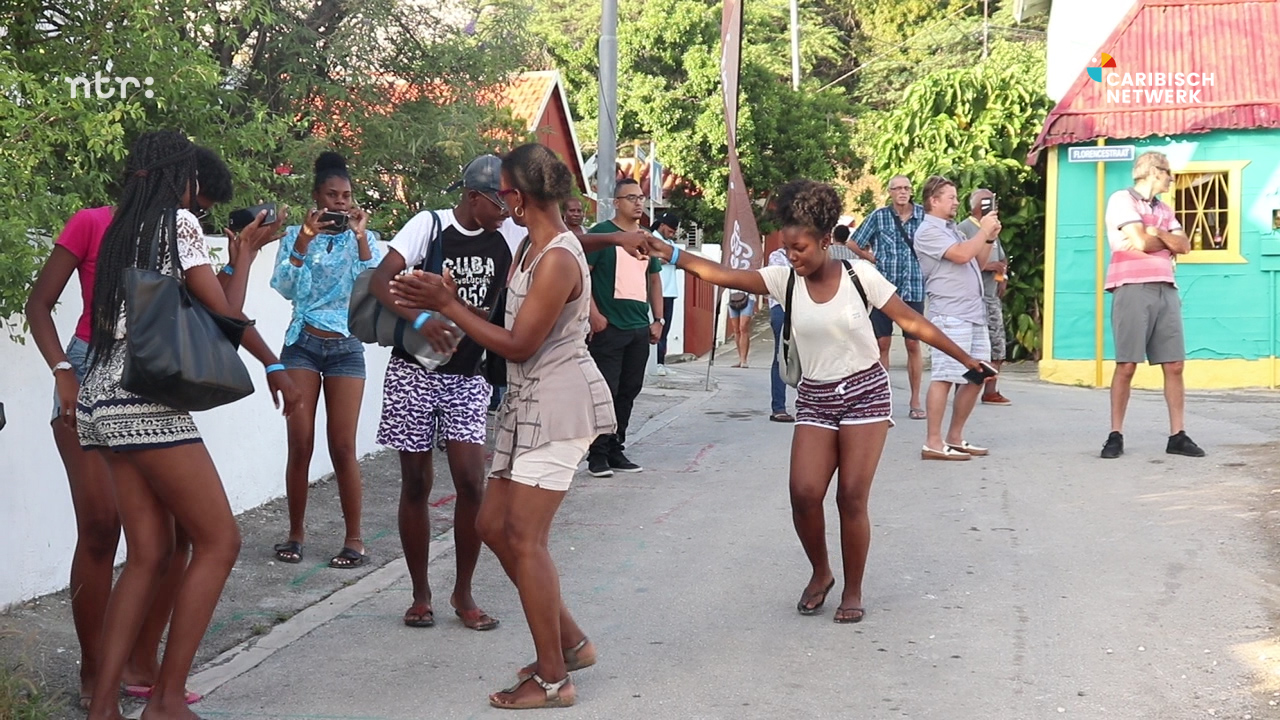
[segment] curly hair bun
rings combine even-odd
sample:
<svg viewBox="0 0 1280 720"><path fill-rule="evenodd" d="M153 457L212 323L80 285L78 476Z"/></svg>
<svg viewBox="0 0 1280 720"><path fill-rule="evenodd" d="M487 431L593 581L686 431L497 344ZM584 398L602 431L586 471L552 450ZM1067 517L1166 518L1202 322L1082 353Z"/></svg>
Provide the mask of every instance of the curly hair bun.
<svg viewBox="0 0 1280 720"><path fill-rule="evenodd" d="M774 201L776 218L782 226L803 227L824 235L837 225L842 211L842 202L840 196L832 186L811 180L799 179L785 184L776 191Z"/></svg>
<svg viewBox="0 0 1280 720"><path fill-rule="evenodd" d="M554 151L542 144L532 143L518 147L507 154L502 163L502 169L509 177L516 188L523 194L534 199L541 204L557 204L571 197L574 183L574 176L565 163L561 161Z"/></svg>
<svg viewBox="0 0 1280 720"><path fill-rule="evenodd" d="M345 158L337 152L324 152L319 155L315 162L314 169L317 175L330 171L335 171L347 172L347 163Z"/></svg>

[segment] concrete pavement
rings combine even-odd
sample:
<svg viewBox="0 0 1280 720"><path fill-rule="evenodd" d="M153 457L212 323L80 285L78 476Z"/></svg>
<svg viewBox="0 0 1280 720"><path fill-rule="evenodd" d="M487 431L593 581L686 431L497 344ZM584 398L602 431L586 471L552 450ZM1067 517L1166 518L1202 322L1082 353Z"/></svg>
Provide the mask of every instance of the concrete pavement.
<svg viewBox="0 0 1280 720"><path fill-rule="evenodd" d="M1106 391L1049 386L1013 371L1001 383L1014 406L977 408L969 439L993 448L992 456L963 464L919 461L925 423L906 419L905 377L895 369L896 416L872 494L873 541L865 585L867 620L851 627L831 623L838 586L820 617L801 617L793 609L810 572L791 526L786 481L791 428L767 422L769 344L757 342L750 370L713 369L719 391L706 395L684 377L706 372L700 364L677 365L682 403L653 419L630 453L647 471L604 480L580 475L561 511L551 539L566 600L601 651L599 665L575 674L580 704L557 715L568 718L1042 718L1279 718L1280 650L1276 634L1277 449L1280 409L1273 392L1198 394L1189 400L1189 433L1210 452L1203 460L1164 455L1165 418L1159 395L1135 392L1127 430L1127 455L1113 462L1096 458L1107 431ZM332 605L295 616L258 641L258 663L243 673L216 667L192 679L194 690L213 690L197 708L203 717L382 719L505 717L487 706L486 695L511 683L515 669L533 656L516 593L487 550L476 576L476 597L503 625L490 633L468 631L448 613L447 592L437 592L437 627L409 630L399 620L410 598L402 562L395 561L326 601ZM453 569L447 545L438 542L433 585L448 589Z"/></svg>

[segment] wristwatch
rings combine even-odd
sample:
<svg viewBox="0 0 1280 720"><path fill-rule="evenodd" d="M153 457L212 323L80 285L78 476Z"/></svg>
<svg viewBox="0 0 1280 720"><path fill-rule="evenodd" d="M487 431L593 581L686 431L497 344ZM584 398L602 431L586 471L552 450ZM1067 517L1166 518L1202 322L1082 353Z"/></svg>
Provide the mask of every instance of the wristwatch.
<svg viewBox="0 0 1280 720"><path fill-rule="evenodd" d="M55 374L60 371L65 371L74 370L74 366L68 361L64 360L54 365L51 369L52 373Z"/></svg>
<svg viewBox="0 0 1280 720"><path fill-rule="evenodd" d="M658 318L653 322L655 322L661 325L665 326L665 318Z"/></svg>

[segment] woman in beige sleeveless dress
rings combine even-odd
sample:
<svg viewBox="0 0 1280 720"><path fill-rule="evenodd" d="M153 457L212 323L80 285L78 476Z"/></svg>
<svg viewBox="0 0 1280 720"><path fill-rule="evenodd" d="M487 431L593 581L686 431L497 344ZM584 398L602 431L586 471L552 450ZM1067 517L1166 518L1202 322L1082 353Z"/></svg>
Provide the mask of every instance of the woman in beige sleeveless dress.
<svg viewBox="0 0 1280 720"><path fill-rule="evenodd" d="M530 239L509 284L504 328L490 323L459 302L451 278L416 272L395 281L391 287L402 305L437 310L456 323L472 339L508 360L508 390L500 410L491 480L479 513L478 530L516 584L534 642L538 660L519 671L517 685L489 697L493 707L516 709L570 706L577 695L567 672L595 664L595 649L561 601L558 574L546 544L553 518L592 439L615 430L612 394L586 348L591 291L586 259L578 239L564 226L559 205L571 194L573 178L568 168L547 147L532 143L516 149L503 159L501 196L516 222L528 228Z"/></svg>

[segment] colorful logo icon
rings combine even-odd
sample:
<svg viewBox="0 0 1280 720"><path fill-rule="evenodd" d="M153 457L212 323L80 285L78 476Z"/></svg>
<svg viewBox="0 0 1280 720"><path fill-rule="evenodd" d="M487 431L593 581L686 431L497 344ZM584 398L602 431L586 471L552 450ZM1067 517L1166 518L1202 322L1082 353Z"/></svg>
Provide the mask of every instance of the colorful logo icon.
<svg viewBox="0 0 1280 720"><path fill-rule="evenodd" d="M1092 59L1092 65L1086 68L1088 74L1091 79L1096 82L1102 82L1103 68L1114 68L1117 66L1113 57L1103 51L1099 56Z"/></svg>

